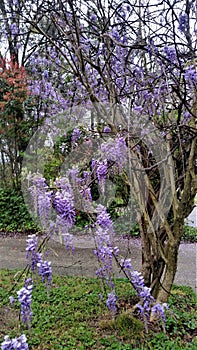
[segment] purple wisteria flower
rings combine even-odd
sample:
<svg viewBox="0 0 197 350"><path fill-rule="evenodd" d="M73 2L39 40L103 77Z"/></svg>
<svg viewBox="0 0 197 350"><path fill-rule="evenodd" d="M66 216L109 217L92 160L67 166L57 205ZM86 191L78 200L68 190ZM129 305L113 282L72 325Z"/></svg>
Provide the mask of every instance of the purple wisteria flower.
<svg viewBox="0 0 197 350"><path fill-rule="evenodd" d="M48 79L49 75L48 70L44 70L43 74L43 78L46 79Z"/></svg>
<svg viewBox="0 0 197 350"><path fill-rule="evenodd" d="M12 296L9 297L10 303L12 305L14 305L15 301L15 298Z"/></svg>
<svg viewBox="0 0 197 350"><path fill-rule="evenodd" d="M117 302L118 298L117 295L116 295L114 290L110 293L108 293L108 298L107 296L106 304L108 308L114 317L115 313L116 315L117 307Z"/></svg>
<svg viewBox="0 0 197 350"><path fill-rule="evenodd" d="M159 304L155 304L152 308L151 310L153 315L155 315L165 323L166 319L165 310L166 308L168 311L169 307L167 303L162 303L164 304L157 303Z"/></svg>
<svg viewBox="0 0 197 350"><path fill-rule="evenodd" d="M46 180L38 174L37 174L33 177L29 179L32 181L32 185L29 189L33 200L34 206L34 210L36 215L39 215L40 221L43 228L46 229L48 225L51 215L52 205L51 201L52 195L52 191L50 191L47 184L46 185Z"/></svg>
<svg viewBox="0 0 197 350"><path fill-rule="evenodd" d="M85 200L88 202L92 202L91 188L90 188L85 185L85 186L82 187L80 191L80 192Z"/></svg>
<svg viewBox="0 0 197 350"><path fill-rule="evenodd" d="M32 235L28 235L28 239L26 240L27 244L26 251L29 252L36 251L38 246L38 237L34 234Z"/></svg>
<svg viewBox="0 0 197 350"><path fill-rule="evenodd" d="M32 309L31 311L32 296L33 286L32 279L28 279L25 281L25 285L17 292L18 298L19 304L20 302L20 307L22 319L22 322L28 325L28 327L32 319Z"/></svg>
<svg viewBox="0 0 197 350"><path fill-rule="evenodd" d="M153 315L157 315L158 319L160 319L162 322L163 329L165 329L165 308L168 308L167 304L158 304L154 305L155 301L154 297L151 294L151 288L146 287L144 283L144 279L141 273L137 271L135 271L131 263L131 259L121 259L120 264L121 267L126 273L138 295L140 299L140 301L136 306L140 313L140 315L144 323L145 329L147 333L148 331L148 323L150 320L151 313Z"/></svg>
<svg viewBox="0 0 197 350"><path fill-rule="evenodd" d="M197 71L195 67L190 65L185 68L185 72L184 75L185 79L191 87L191 85L192 85L196 86L197 84Z"/></svg>
<svg viewBox="0 0 197 350"><path fill-rule="evenodd" d="M178 28L181 32L185 33L187 31L188 25L188 15L186 13L182 13L182 11L179 15L179 24Z"/></svg>
<svg viewBox="0 0 197 350"><path fill-rule="evenodd" d="M39 274L42 278L42 282L45 283L50 284L52 279L52 273L51 262L49 261L42 261L44 260L41 261L37 264L38 268L38 272Z"/></svg>
<svg viewBox="0 0 197 350"><path fill-rule="evenodd" d="M29 349L26 336L27 335L23 334L20 337L16 338L10 339L8 335L5 336L4 339L3 343L1 345L1 350L27 350Z"/></svg>
<svg viewBox="0 0 197 350"><path fill-rule="evenodd" d="M57 191L54 198L54 206L58 214L64 221L67 226L68 224L68 227L72 227L75 221L75 219L76 215L73 200L73 195L66 191Z"/></svg>
<svg viewBox="0 0 197 350"><path fill-rule="evenodd" d="M116 137L115 141L111 139L106 142L102 143L101 148L101 152L104 158L108 160L108 161L112 161L116 163L117 167L118 165L121 170L127 159L127 146L124 137Z"/></svg>
<svg viewBox="0 0 197 350"><path fill-rule="evenodd" d="M144 286L144 279L142 275L142 274L137 271L132 271L131 275L131 279L132 283L135 287L135 288L138 293L142 292L140 291L143 290Z"/></svg>
<svg viewBox="0 0 197 350"><path fill-rule="evenodd" d="M19 2L19 0L13 0L13 5L18 6Z"/></svg>
<svg viewBox="0 0 197 350"><path fill-rule="evenodd" d="M90 18L91 20L91 21L95 22L97 18L95 14L92 14Z"/></svg>
<svg viewBox="0 0 197 350"><path fill-rule="evenodd" d="M95 224L99 226L103 229L109 232L113 233L113 223L111 219L109 214L107 213L107 209L103 206L101 204L97 206L97 219Z"/></svg>
<svg viewBox="0 0 197 350"><path fill-rule="evenodd" d="M192 115L187 111L186 110L183 114L183 124L189 123L188 122L192 117Z"/></svg>
<svg viewBox="0 0 197 350"><path fill-rule="evenodd" d="M177 56L176 51L174 47L165 46L164 48L164 52L167 58L170 62L171 63L172 63L176 62L177 58Z"/></svg>
<svg viewBox="0 0 197 350"><path fill-rule="evenodd" d="M42 254L38 252L37 253L38 243L38 237L34 234L32 235L28 235L28 239L26 240L27 244L26 251L26 257L30 264L31 264L31 268L32 272L35 272L36 270L37 265L42 259Z"/></svg>
<svg viewBox="0 0 197 350"><path fill-rule="evenodd" d="M106 133L106 134L111 132L111 128L108 126L104 126L104 130L103 128L104 133Z"/></svg>
<svg viewBox="0 0 197 350"><path fill-rule="evenodd" d="M97 228L96 234L95 238L96 248L94 251L94 255L95 254L98 260L100 266L98 270L97 268L96 275L106 282L107 285L113 288L114 284L112 280L113 274L112 261L113 263L113 249L110 240L109 235L105 233L102 228L98 227Z"/></svg>
<svg viewBox="0 0 197 350"><path fill-rule="evenodd" d="M108 168L107 164L107 160L106 159L103 161L98 161L96 164L96 172L99 183L103 183L107 176Z"/></svg>
<svg viewBox="0 0 197 350"><path fill-rule="evenodd" d="M107 160L103 160L105 161L98 161L97 164L97 168L96 170L98 181L101 182L106 178L107 174Z"/></svg>
<svg viewBox="0 0 197 350"><path fill-rule="evenodd" d="M14 36L18 35L19 31L18 27L16 23L12 23L10 26L10 30L13 36Z"/></svg>
<svg viewBox="0 0 197 350"><path fill-rule="evenodd" d="M127 268L129 272L133 270L134 270L134 269L131 263L131 259L121 259L120 264L121 267L126 270Z"/></svg>
<svg viewBox="0 0 197 350"><path fill-rule="evenodd" d="M73 131L71 138L71 142L72 146L76 144L79 140L81 136L82 135L80 130L79 128L75 128Z"/></svg>
<svg viewBox="0 0 197 350"><path fill-rule="evenodd" d="M49 284L50 283L52 279L52 275L51 262L45 261L43 261L42 254L37 251L38 247L38 237L35 235L29 235L27 240L27 244L26 251L27 252L26 256L28 260L29 260L31 264L31 268L34 273L36 272L36 269L38 269L38 272L41 277L42 277L42 280L43 284L46 280Z"/></svg>
<svg viewBox="0 0 197 350"><path fill-rule="evenodd" d="M119 250L118 247L113 247L111 241L111 235L114 233L113 228L113 224L111 219L104 206L98 204L97 209L97 219L95 223L96 232L95 233L95 244L96 248L94 252L98 260L100 267L96 272L97 276L101 278L111 290L109 294L106 303L113 316L116 312L116 303L117 297L114 290L113 273L113 265L112 267L113 259L113 255L117 255Z"/></svg>

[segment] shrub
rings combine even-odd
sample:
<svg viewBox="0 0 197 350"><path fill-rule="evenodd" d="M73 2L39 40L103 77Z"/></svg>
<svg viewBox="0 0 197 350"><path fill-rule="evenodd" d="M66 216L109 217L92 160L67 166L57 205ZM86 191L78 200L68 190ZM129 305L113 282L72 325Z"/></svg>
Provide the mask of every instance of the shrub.
<svg viewBox="0 0 197 350"><path fill-rule="evenodd" d="M35 231L38 229L34 223L27 209L23 198L21 194L16 191L12 189L8 189L4 190L0 188L0 231L9 232L22 232Z"/></svg>

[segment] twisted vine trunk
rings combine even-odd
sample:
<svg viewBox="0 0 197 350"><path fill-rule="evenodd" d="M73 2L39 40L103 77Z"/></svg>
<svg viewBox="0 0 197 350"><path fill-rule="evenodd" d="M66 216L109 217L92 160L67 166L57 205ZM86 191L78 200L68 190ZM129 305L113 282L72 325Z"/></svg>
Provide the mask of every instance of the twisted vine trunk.
<svg viewBox="0 0 197 350"><path fill-rule="evenodd" d="M167 249L167 262L165 266L164 278L161 284L161 288L159 289L156 297L157 301L158 302L162 303L167 302L174 280L176 273L177 269L178 253L180 243L174 242L176 243L169 243Z"/></svg>
<svg viewBox="0 0 197 350"><path fill-rule="evenodd" d="M163 223L158 231L152 226L150 231L150 223L152 219L152 213L146 209L144 212L149 220L146 220L144 215L139 222L140 226L142 246L142 273L144 277L145 284L152 289L152 294L158 302L167 302L171 291L177 269L178 253L182 235L183 235L184 225L184 220L192 210L197 188L197 178L195 172L195 161L197 156L196 151L196 136L192 142L188 159L188 166L185 175L180 199L176 190L170 210L170 215L166 218L163 216L162 207L160 213L157 207L156 196L152 198L152 202L157 209L160 217L162 218ZM150 186L151 193L154 192Z"/></svg>

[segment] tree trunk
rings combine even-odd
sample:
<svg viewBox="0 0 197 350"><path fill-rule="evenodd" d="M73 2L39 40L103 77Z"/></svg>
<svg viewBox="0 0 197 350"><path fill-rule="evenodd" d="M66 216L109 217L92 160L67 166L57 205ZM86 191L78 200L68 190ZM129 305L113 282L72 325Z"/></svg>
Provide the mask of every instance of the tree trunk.
<svg viewBox="0 0 197 350"><path fill-rule="evenodd" d="M179 244L176 240L174 243L170 242L168 244L166 248L167 252L167 263L165 267L165 271L163 280L161 284L161 287L158 293L157 298L157 302L163 303L168 301L168 299L174 280L177 269L178 253L180 242Z"/></svg>
<svg viewBox="0 0 197 350"><path fill-rule="evenodd" d="M142 257L142 266L141 271L144 278L145 285L149 287L151 283L151 248L150 241L148 237L148 233L147 233L145 221L143 215L139 220L139 226L141 237Z"/></svg>

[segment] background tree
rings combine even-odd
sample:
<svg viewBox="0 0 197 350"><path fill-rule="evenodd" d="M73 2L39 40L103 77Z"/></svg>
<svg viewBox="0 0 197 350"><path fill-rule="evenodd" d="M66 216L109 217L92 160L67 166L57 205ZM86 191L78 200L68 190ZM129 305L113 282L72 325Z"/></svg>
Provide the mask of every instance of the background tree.
<svg viewBox="0 0 197 350"><path fill-rule="evenodd" d="M1 154L3 162L3 166L2 170L5 178L10 176L14 188L20 188L20 182L19 177L22 164L22 154L25 150L28 144L29 139L33 132L32 128L33 128L32 118L24 118L24 105L27 101L29 96L27 85L27 77L24 67L19 67L16 62L12 60L8 62L2 59L1 66L0 80L1 86L0 93L1 119L0 117L1 135L0 142ZM8 171L9 175L5 176L5 171Z"/></svg>
<svg viewBox="0 0 197 350"><path fill-rule="evenodd" d="M0 3L0 34L1 40L0 53L0 94L1 112L0 116L1 136L1 184L5 187L12 187L20 191L20 177L23 154L31 137L47 115L51 115L53 110L49 107L53 105L56 98L56 89L55 85L50 87L46 80L47 64L46 54L47 50L47 44L45 38L41 35L30 25L24 20L29 11L29 5L21 1L10 0L6 1L2 0ZM32 15L46 31L51 30L45 20L45 16L41 11L39 16L40 4ZM34 51L38 54L42 55L42 50L46 50L42 61L39 56L39 68L35 71L34 62L31 58ZM47 105L46 100L49 99L54 101ZM42 81L42 89L38 89ZM19 15L23 12L23 16ZM34 75L36 72L36 79Z"/></svg>

